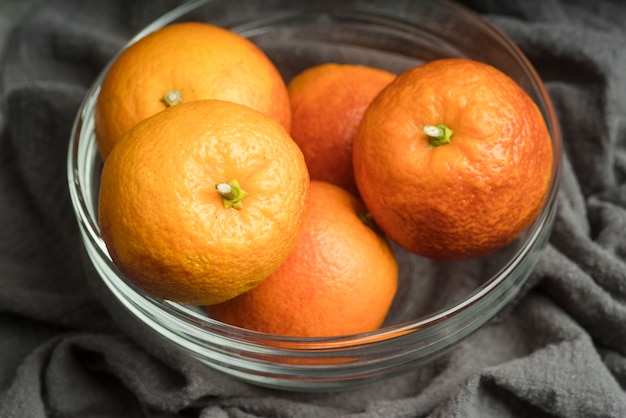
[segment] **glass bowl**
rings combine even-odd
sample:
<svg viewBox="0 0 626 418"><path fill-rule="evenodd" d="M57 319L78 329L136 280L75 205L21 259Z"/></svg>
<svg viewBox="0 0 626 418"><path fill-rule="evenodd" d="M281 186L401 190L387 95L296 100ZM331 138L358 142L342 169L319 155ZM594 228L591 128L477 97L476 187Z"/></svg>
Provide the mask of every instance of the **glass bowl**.
<svg viewBox="0 0 626 418"><path fill-rule="evenodd" d="M68 159L68 177L72 200L90 266L96 273L91 280L105 296L105 304L131 336L152 351L160 344L198 361L198 367L210 367L252 383L273 388L310 391L350 388L408 371L436 358L492 318L519 293L531 274L548 239L555 214L560 175L561 141L557 119L550 100L539 77L527 59L511 40L487 21L467 9L446 1L415 1L325 0L310 2L284 0L254 1L205 0L187 3L163 16L140 32L130 43L163 26L178 21L202 21L228 28L249 38L265 51L287 80L303 69L324 62L345 62L376 66L397 73L426 61L443 57L467 57L494 65L517 81L536 102L544 117L552 137L554 156L549 193L537 217L529 228L512 244L492 255L460 262L438 262L410 254L394 246L400 264L399 291L385 324L375 332L331 338L293 338L248 331L210 319L200 309L150 297L131 284L112 263L100 234L97 213L99 178L102 164L98 155L94 132L94 106L105 69L90 89L77 115L71 138Z"/></svg>

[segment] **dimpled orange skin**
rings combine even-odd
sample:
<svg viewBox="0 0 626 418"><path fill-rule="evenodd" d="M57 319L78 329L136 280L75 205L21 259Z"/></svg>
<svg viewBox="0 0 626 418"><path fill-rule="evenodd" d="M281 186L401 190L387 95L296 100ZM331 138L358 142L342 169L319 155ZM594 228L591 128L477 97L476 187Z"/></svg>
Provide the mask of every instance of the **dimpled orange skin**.
<svg viewBox="0 0 626 418"><path fill-rule="evenodd" d="M254 287L278 268L297 244L308 202L309 178L302 154L283 127L270 117L242 105L216 100L200 100L174 106L139 123L126 134L105 161L102 173L99 201L99 221L101 233L114 263L132 282L152 296L194 305L204 305L222 302ZM248 193L240 210L225 207L215 185L237 179L242 189Z"/></svg>
<svg viewBox="0 0 626 418"><path fill-rule="evenodd" d="M219 99L243 104L274 117L289 131L291 123L291 111L285 83L275 66L259 48L247 39L231 31L205 23L187 22L166 26L146 36L127 48L115 59L103 80L96 104L95 119L96 136L100 154L104 160L124 132L140 121L166 108L163 98L169 90L179 90L184 102L200 99Z"/></svg>
<svg viewBox="0 0 626 418"><path fill-rule="evenodd" d="M361 221L360 217L367 212L359 200L338 186L318 181L311 181L310 192L310 203L302 235L296 248L285 262L274 274L249 292L223 303L207 307L208 315L217 320L248 329L280 335L307 337L337 336L372 331L380 327L388 313L397 289L398 266L387 240Z"/></svg>
<svg viewBox="0 0 626 418"><path fill-rule="evenodd" d="M378 93L395 78L395 74L380 69L362 65L327 63L308 68L291 79L287 85L291 104L292 122L291 136L302 149L312 179L330 182L343 188L358 196L358 190L355 183L352 162L352 143L355 132L365 110Z"/></svg>
<svg viewBox="0 0 626 418"><path fill-rule="evenodd" d="M411 252L437 259L463 259L488 254L512 242L528 227L539 211L548 190L552 165L552 148L550 136L541 114L534 102L513 80L493 67L472 60L451 58L429 62L401 74L368 108L355 137L353 158L357 183L362 197L376 222L392 239ZM423 131L424 126L443 124L454 131L450 143L434 147L429 144L429 138Z"/></svg>

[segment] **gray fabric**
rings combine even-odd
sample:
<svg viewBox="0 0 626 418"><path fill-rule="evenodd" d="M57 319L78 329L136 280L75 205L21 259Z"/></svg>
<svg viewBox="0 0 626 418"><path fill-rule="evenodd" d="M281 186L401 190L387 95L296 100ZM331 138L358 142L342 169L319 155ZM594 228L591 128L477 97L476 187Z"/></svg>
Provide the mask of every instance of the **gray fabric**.
<svg viewBox="0 0 626 418"><path fill-rule="evenodd" d="M167 350L155 341L140 346L116 324L114 317L85 283L86 274L65 180L66 148L74 115L92 79L130 35L180 1L105 1L51 0L38 3L26 20L12 20L27 9L11 1L0 4L4 34L15 28L5 40L1 83L3 126L0 150L0 417L309 417L626 417L626 116L626 6L618 1L510 1L468 0L464 2L491 20L517 42L541 74L558 112L565 143L564 175L556 221L549 245L531 279L532 286L521 300L437 361L418 370L355 391L311 394L277 391L251 386L206 368Z"/></svg>

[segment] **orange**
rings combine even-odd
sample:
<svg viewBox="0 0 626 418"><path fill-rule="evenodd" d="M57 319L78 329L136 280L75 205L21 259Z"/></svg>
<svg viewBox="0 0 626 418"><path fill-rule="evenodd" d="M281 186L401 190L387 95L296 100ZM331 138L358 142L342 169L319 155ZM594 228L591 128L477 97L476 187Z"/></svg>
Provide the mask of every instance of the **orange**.
<svg viewBox="0 0 626 418"><path fill-rule="evenodd" d="M99 222L102 236L114 263L129 280L152 296L188 304L203 305L221 302L249 290L271 274L281 265L298 243L308 199L309 180L304 159L299 149L282 126L268 116L242 105L219 100L198 100L171 107L140 122L125 134L105 161L101 177L99 204Z"/></svg>
<svg viewBox="0 0 626 418"><path fill-rule="evenodd" d="M492 66L467 59L452 58L431 61L402 73L375 99L366 112L355 137L353 159L356 179L363 200L376 222L392 239L411 252L438 259L461 259L488 254L512 242L527 228L537 214L545 198L550 180L552 161L551 139L541 113L529 95L512 79Z"/></svg>
<svg viewBox="0 0 626 418"><path fill-rule="evenodd" d="M284 81L273 63L254 43L233 32L210 24L195 22L186 22L166 26L142 38L121 52L112 63L103 80L96 104L95 117L96 136L101 156L105 158L124 132L143 119L156 113L175 103L204 99L219 99L243 104L274 117L289 131L291 120L288 95Z"/></svg>
<svg viewBox="0 0 626 418"><path fill-rule="evenodd" d="M226 302L207 307L209 317L237 326L257 331L281 335L309 337L337 336L376 330L383 322L396 292L398 266L386 238L368 226L366 209L358 199L340 187L322 181L310 181L310 203L300 241L292 253L276 272L252 290Z"/></svg>
<svg viewBox="0 0 626 418"><path fill-rule="evenodd" d="M354 134L366 108L378 93L394 79L395 75L384 70L362 65L327 63L308 68L296 75L287 85L291 105L292 121L291 135L302 150L312 179L326 181L340 186L358 196L358 192L354 178L352 160L352 145Z"/></svg>

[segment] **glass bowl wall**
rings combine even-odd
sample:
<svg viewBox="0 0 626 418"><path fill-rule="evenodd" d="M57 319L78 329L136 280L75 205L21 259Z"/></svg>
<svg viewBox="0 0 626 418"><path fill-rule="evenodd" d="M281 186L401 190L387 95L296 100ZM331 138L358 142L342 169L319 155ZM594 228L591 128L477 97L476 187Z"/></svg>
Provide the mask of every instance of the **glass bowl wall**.
<svg viewBox="0 0 626 418"><path fill-rule="evenodd" d="M560 173L561 138L557 120L549 98L533 67L511 40L485 20L468 10L446 1L372 1L362 0L305 2L301 1L206 0L187 3L165 15L140 32L132 42L161 27L177 21L202 21L228 28L249 38L267 53L287 81L301 70L323 62L354 63L375 66L397 73L424 62L441 57L467 57L494 65L517 81L534 99L542 113L553 139L554 159L550 190L539 215L519 239L509 246L490 256L458 262L435 262L395 248L400 265L400 288L384 327L375 332L332 338L291 338L248 331L211 320L199 309L149 297L131 284L112 263L100 234L97 219L97 205L101 162L98 155L94 132L94 105L105 69L89 91L76 118L68 155L68 177L71 196L90 266L96 272L92 284L105 293L105 305L121 319L120 325L134 335L138 326L150 334L149 340L165 344L209 366L252 383L270 387L295 390L324 390L353 387L410 370L440 355L488 321L518 294L528 279L548 239L555 212ZM143 337L136 340L140 344L151 344Z"/></svg>

